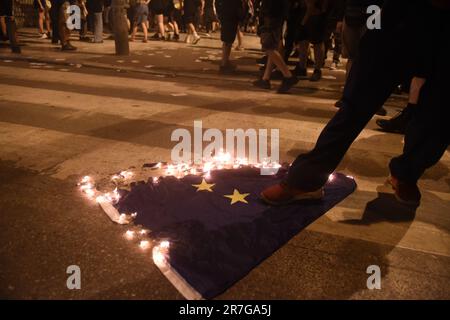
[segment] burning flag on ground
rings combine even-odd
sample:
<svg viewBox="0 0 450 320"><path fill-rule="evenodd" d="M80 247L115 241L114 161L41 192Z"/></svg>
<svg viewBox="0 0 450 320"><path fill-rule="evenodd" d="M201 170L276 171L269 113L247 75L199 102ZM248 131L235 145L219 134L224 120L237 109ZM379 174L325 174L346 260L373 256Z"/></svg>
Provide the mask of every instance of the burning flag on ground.
<svg viewBox="0 0 450 320"><path fill-rule="evenodd" d="M298 203L283 207L272 207L264 204L258 196L263 189L283 179L287 172L286 168L282 168L275 176L262 176L258 168L245 166L235 169L212 170L203 175L187 174L181 177L167 176L135 184L130 190L118 190L111 194L97 200L112 219L119 223L128 223L127 219L123 213L134 213L134 224L141 227L140 231L127 231L125 237L130 240L136 237L138 233L144 234L149 233L152 241L143 240L138 243L143 250L153 248L153 260L170 282L188 299L210 299L216 297L242 278L299 232L349 195L355 190L356 184L352 178L341 174L334 174L325 187L325 197L320 201Z"/></svg>

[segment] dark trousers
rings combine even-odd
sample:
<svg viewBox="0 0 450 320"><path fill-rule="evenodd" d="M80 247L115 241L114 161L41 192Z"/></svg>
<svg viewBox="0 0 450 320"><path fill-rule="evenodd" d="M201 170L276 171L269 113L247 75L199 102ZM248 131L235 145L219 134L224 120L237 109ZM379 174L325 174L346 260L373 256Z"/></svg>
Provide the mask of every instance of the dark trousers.
<svg viewBox="0 0 450 320"><path fill-rule="evenodd" d="M59 35L59 10L61 5L60 3L56 1L52 1L52 6L50 10L50 14L52 31L52 42L56 43L60 40Z"/></svg>
<svg viewBox="0 0 450 320"><path fill-rule="evenodd" d="M343 95L343 106L330 121L320 135L315 147L311 152L299 156L291 166L287 180L289 186L307 191L317 190L325 184L329 176L337 167L351 145L378 109L382 106L398 83L414 74L418 63L424 60L430 65L426 83L422 89L417 113L407 129L403 154L390 162L391 173L400 180L415 183L425 170L439 161L449 144L449 132L446 116L448 112L446 76L450 70L450 61L445 55L450 51L448 38L450 21L448 12L435 10L425 1L412 1L399 6L402 14L385 15L393 18L392 22L382 20L382 29L367 32L360 44L360 55L354 62L346 83ZM429 47L424 49L423 43L427 43Z"/></svg>

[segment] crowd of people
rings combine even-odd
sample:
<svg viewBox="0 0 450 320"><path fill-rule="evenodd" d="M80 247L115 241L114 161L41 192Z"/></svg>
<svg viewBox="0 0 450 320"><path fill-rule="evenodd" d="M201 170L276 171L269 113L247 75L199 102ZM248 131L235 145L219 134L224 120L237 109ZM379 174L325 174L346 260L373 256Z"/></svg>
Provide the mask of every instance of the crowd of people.
<svg viewBox="0 0 450 320"><path fill-rule="evenodd" d="M448 44L448 34L450 0L223 0L126 0L124 15L127 22L130 41L136 41L139 28L143 34L142 42L148 42L148 31L152 26L155 32L151 40L166 41L180 41L180 33L186 33L185 42L196 45L204 37L219 30L222 43L222 57L219 72L225 74L234 73L237 67L230 57L234 42L238 39L237 50L243 49L243 32L255 32L259 37L264 55L258 62L262 64L260 77L252 83L262 90L271 90L273 78L282 81L276 92L285 94L302 79L320 82L326 58L331 51L330 70L341 66L341 57L346 59L346 84L342 97L334 104L339 110L321 135L314 151L301 156L294 162L287 181L263 192L262 196L268 203L279 204L302 198L319 197L328 175L334 170L352 142L374 114L386 115L383 104L392 93L401 90L409 92L408 106L394 118L376 120L381 129L390 132L406 134L405 153L391 162L391 182L400 199L415 203L421 198L416 183L425 169L437 162L448 145L448 131L439 119L429 116L423 105L425 100L436 115L443 112L439 97L443 97L444 67L436 66L437 58L442 63L448 60L443 58L444 44ZM76 50L70 42L70 31L67 27L67 6L75 4L81 9L80 41L103 42L103 26L113 29L114 20L111 15L111 0L35 0L35 7L38 12L40 37L61 44L62 50ZM12 0L4 0L1 7L0 20L3 37L9 34L9 41L15 41L12 11ZM383 26L380 30L367 30L368 7L373 5L382 8ZM312 68L312 74L308 78L308 68ZM293 60L296 64L294 68L289 68ZM416 117L420 112L423 122ZM87 36L90 31L94 37Z"/></svg>

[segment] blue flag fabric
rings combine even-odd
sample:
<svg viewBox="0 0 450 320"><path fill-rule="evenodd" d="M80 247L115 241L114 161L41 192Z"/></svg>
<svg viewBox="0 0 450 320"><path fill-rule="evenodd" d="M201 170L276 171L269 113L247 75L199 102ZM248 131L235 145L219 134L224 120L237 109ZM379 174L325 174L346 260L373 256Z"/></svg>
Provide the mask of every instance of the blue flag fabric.
<svg viewBox="0 0 450 320"><path fill-rule="evenodd" d="M157 183L151 182L135 184L129 192L122 191L122 196L116 207L119 212L138 212L134 223L150 230L155 239L169 239L171 243L168 262L173 269L193 288L204 298L209 299L216 297L242 278L299 232L349 195L355 190L356 184L353 179L342 174L334 173L334 179L325 186L325 195L322 200L314 202L302 202L282 207L274 207L264 204L259 197L260 192L265 188L282 180L288 170L282 169L274 176L262 176L257 168L247 168L213 171L210 177L204 181L202 177L192 175L179 179L172 177L161 178Z"/></svg>

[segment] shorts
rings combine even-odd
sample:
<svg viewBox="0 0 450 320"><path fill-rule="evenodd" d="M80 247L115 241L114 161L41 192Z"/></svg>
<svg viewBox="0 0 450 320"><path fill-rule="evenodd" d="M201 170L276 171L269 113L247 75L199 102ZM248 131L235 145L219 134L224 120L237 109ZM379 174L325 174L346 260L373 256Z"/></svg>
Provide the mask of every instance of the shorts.
<svg viewBox="0 0 450 320"><path fill-rule="evenodd" d="M157 15L161 15L164 14L165 10L165 7L164 0L152 0L150 3L150 8L153 14Z"/></svg>
<svg viewBox="0 0 450 320"><path fill-rule="evenodd" d="M359 48L360 42L367 29L365 25L360 25L350 26L346 24L344 19L342 34L342 54L343 58L346 58L352 60L358 56L359 52Z"/></svg>
<svg viewBox="0 0 450 320"><path fill-rule="evenodd" d="M2 3L0 7L0 17L11 16L13 16L13 0L2 0Z"/></svg>
<svg viewBox="0 0 450 320"><path fill-rule="evenodd" d="M184 3L184 20L186 24L192 23L196 23L196 18L199 7L199 2L196 0L185 0Z"/></svg>
<svg viewBox="0 0 450 320"><path fill-rule="evenodd" d="M221 41L227 44L233 44L236 38L239 25L239 21L236 19L226 19L222 21L221 26Z"/></svg>
<svg viewBox="0 0 450 320"><path fill-rule="evenodd" d="M206 23L217 22L218 22L217 16L216 15L214 11L214 8L205 8L204 11L204 20Z"/></svg>
<svg viewBox="0 0 450 320"><path fill-rule="evenodd" d="M318 44L324 42L325 38L327 24L325 15L316 15L309 17L305 25L300 26L297 33L296 40L299 41L307 41L313 44Z"/></svg>
<svg viewBox="0 0 450 320"><path fill-rule="evenodd" d="M148 21L149 10L148 5L144 4L140 4L135 7L134 19L134 23L135 25L139 25Z"/></svg>
<svg viewBox="0 0 450 320"><path fill-rule="evenodd" d="M282 27L277 28L272 30L262 31L260 35L261 42L262 48L263 51L274 50L278 50L282 36Z"/></svg>

